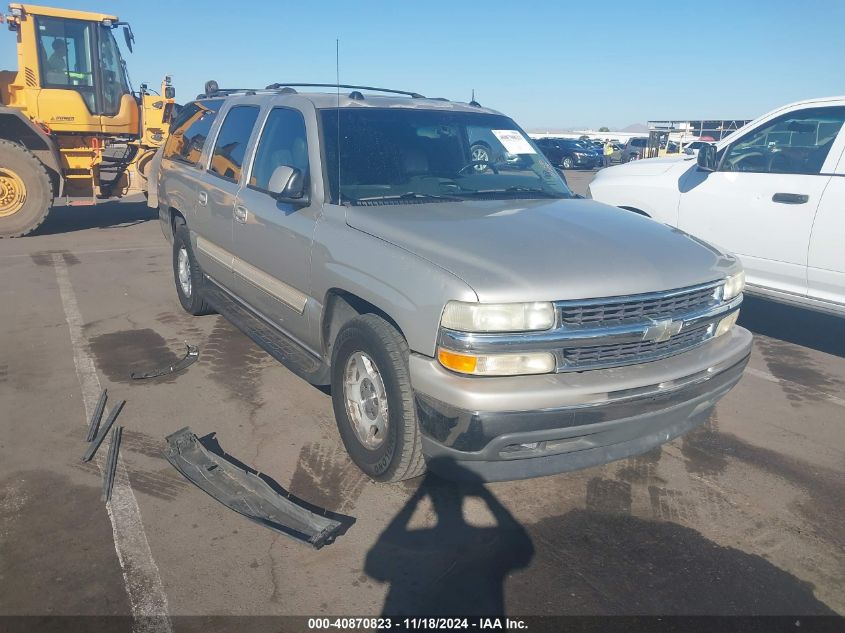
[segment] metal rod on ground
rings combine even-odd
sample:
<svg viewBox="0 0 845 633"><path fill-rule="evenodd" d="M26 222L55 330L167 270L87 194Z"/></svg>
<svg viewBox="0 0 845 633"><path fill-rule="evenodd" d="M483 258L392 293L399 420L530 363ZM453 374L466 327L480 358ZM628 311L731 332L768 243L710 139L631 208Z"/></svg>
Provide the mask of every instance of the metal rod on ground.
<svg viewBox="0 0 845 633"><path fill-rule="evenodd" d="M112 432L109 450L104 471L103 487L102 492L102 500L108 502L111 497L116 470L119 448L122 436L123 426L116 426Z"/></svg>
<svg viewBox="0 0 845 633"><path fill-rule="evenodd" d="M96 436L105 407L107 399L107 390L104 389L92 414L86 437L86 442L91 442L94 438Z"/></svg>
<svg viewBox="0 0 845 633"><path fill-rule="evenodd" d="M102 443L126 401L122 400L112 408L104 424L94 439L90 444L85 454L82 459L85 462L89 462L93 457L99 447Z"/></svg>

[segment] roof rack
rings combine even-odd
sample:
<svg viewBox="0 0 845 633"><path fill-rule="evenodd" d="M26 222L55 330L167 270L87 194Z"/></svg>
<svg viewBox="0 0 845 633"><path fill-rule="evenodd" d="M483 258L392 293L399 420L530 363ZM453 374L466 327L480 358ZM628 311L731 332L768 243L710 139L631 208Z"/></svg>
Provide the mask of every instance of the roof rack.
<svg viewBox="0 0 845 633"><path fill-rule="evenodd" d="M421 94L414 92L368 86L340 84L314 83L282 83L269 84L265 89L272 90L282 89L286 87L312 87L335 88L341 88L353 90L363 90L393 94L405 95L414 98L426 98Z"/></svg>
<svg viewBox="0 0 845 633"><path fill-rule="evenodd" d="M294 87L342 88L357 91L363 90L383 93L404 95L414 98L426 98L421 94L414 92L366 86L324 83L286 83L282 82L271 84L262 89L250 88L220 88L213 79L205 83L205 92L198 95L197 99L220 97L236 94L243 94L247 95L261 93L271 92L285 94L296 94ZM354 92L349 95L353 98L359 100L364 98L359 92Z"/></svg>

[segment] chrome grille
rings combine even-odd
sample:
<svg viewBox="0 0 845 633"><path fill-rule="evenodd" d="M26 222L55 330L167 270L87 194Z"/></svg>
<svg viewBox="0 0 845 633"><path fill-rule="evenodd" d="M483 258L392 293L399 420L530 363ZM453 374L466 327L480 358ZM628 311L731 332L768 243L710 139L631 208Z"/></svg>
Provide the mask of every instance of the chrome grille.
<svg viewBox="0 0 845 633"><path fill-rule="evenodd" d="M563 370L582 369L623 365L629 363L650 361L679 353L690 349L712 337L715 325L707 324L683 331L665 341L645 341L570 348L562 350Z"/></svg>
<svg viewBox="0 0 845 633"><path fill-rule="evenodd" d="M587 327L592 328L616 325L629 322L646 322L650 320L660 320L691 312L717 303L718 286L708 285L668 293L604 299L584 302L561 302L557 304L559 312L561 325L565 327Z"/></svg>

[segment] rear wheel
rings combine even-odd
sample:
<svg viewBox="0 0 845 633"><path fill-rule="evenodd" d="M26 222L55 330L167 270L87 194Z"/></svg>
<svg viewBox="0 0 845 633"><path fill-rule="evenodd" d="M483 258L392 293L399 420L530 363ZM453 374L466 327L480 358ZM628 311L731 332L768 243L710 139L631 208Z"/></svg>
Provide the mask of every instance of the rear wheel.
<svg viewBox="0 0 845 633"><path fill-rule="evenodd" d="M408 368L409 349L402 335L385 320L375 314L367 314L352 319L339 332L332 351L331 383L334 412L340 436L351 459L366 474L376 481L393 482L416 477L425 471L425 467Z"/></svg>
<svg viewBox="0 0 845 633"><path fill-rule="evenodd" d="M206 303L202 296L201 290L204 280L202 271L194 256L191 244L189 231L184 221L180 218L176 218L173 246L173 265L174 277L178 298L184 310L190 314L197 316L212 313L213 309Z"/></svg>
<svg viewBox="0 0 845 633"><path fill-rule="evenodd" d="M43 223L53 203L53 190L50 178L44 165L27 149L15 143L0 139L0 237L19 237L30 233Z"/></svg>

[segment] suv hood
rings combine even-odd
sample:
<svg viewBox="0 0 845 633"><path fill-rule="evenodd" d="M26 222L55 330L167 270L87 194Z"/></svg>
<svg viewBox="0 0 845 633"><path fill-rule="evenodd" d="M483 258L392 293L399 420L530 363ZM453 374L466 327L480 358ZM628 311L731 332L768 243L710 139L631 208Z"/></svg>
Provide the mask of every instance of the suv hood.
<svg viewBox="0 0 845 633"><path fill-rule="evenodd" d="M594 298L668 290L712 281L732 273L738 260L683 232L633 213L586 199L516 200L347 207L348 225L402 248L440 266L468 283L482 302L508 302Z"/></svg>
<svg viewBox="0 0 845 633"><path fill-rule="evenodd" d="M684 154L669 156L631 161L627 163L611 167L604 170L606 172L612 172L618 175L632 175L653 176L662 174L670 170L673 166L691 161L694 163L696 157Z"/></svg>

